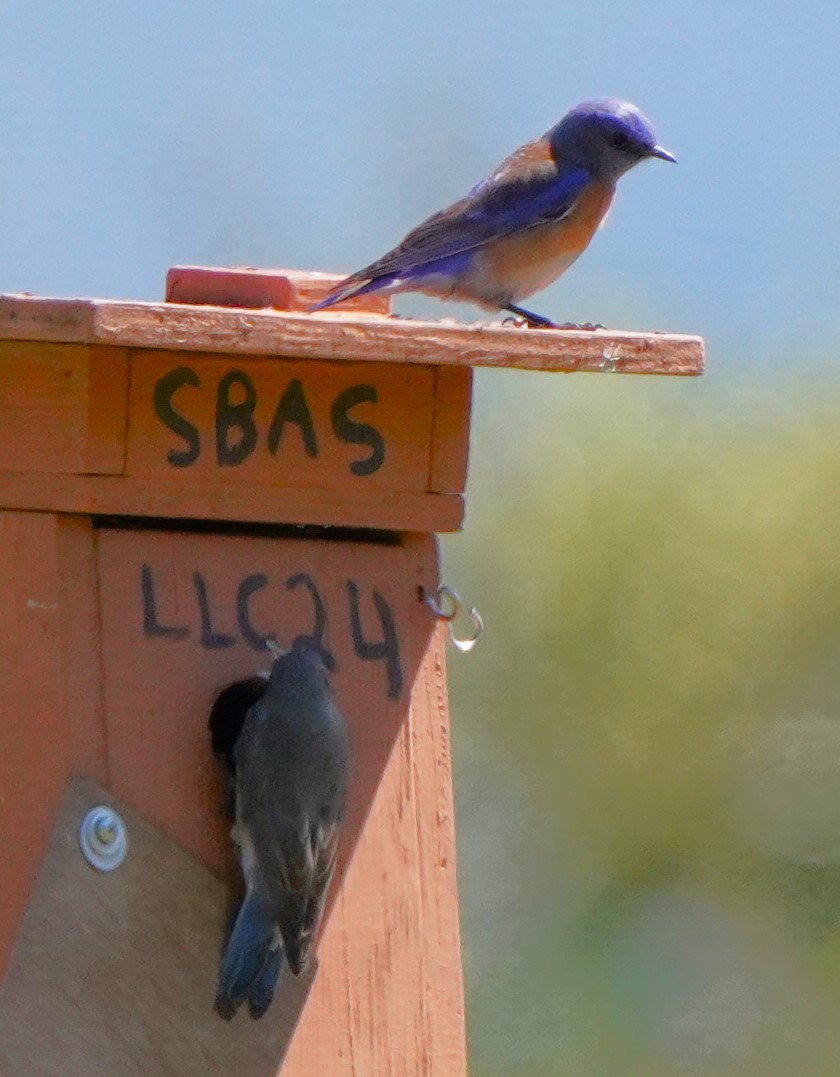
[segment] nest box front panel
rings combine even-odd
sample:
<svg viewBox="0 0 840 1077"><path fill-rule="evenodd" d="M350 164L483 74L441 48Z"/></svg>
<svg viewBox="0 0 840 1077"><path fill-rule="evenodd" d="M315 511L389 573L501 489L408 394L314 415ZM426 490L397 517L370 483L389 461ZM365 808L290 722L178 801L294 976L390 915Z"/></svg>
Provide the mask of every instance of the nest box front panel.
<svg viewBox="0 0 840 1077"><path fill-rule="evenodd" d="M368 488L425 491L428 487L434 411L434 372L432 368L391 366L378 369L371 364L294 362L139 351L132 356L127 473L133 476L341 489L348 494Z"/></svg>
<svg viewBox="0 0 840 1077"><path fill-rule="evenodd" d="M207 720L215 694L232 681L250 677L271 663L263 641L268 634L287 646L299 635L314 636L334 659L333 687L350 729L352 778L348 816L332 898L333 907L320 951L322 965L291 1048L289 1074L332 1073L355 1072L386 1073L393 1057L416 1058L416 1050L455 1050L463 1032L447 714L442 651L431 614L420 598L420 588L434 588L438 578L436 547L431 536L407 536L384 543L274 538L104 528L97 533L109 790L161 831L218 870L229 864L230 849L217 770L210 751ZM451 1017L428 1011L429 992L450 1000ZM353 1029L371 1029L361 1069Z"/></svg>
<svg viewBox="0 0 840 1077"><path fill-rule="evenodd" d="M434 620L418 597L418 588L435 584L434 540L409 541L405 545L105 529L98 532L99 580L102 621L109 768L112 792L141 811L145 817L208 861L218 860L218 836L208 831L207 820L218 814L214 762L208 751L207 720L214 697L226 684L271 666L265 636L287 647L299 634L314 637L335 661L334 688L352 726L356 789L381 774L406 718L412 685L432 632ZM353 808L356 830L371 801L369 794L364 805L359 799Z"/></svg>
<svg viewBox="0 0 840 1077"><path fill-rule="evenodd" d="M0 469L12 472L111 475L123 472L128 378L128 362L125 350L117 347L5 340L0 341L0 412L4 417L0 429Z"/></svg>
<svg viewBox="0 0 840 1077"><path fill-rule="evenodd" d="M82 514L204 519L343 526L426 532L452 531L461 526L469 430L471 369L441 368L431 363L369 362L158 349L51 341L0 340L0 502L6 507Z"/></svg>

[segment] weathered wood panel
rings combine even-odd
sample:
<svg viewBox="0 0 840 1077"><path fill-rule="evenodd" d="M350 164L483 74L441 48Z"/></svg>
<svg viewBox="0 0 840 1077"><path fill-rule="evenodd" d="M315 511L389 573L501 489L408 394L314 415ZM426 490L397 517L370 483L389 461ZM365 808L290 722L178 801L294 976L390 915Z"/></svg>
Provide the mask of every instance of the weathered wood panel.
<svg viewBox="0 0 840 1077"><path fill-rule="evenodd" d="M432 452L428 488L432 491L443 493L461 493L466 486L469 447L473 376L471 368L439 367L436 371L435 407Z"/></svg>
<svg viewBox="0 0 840 1077"><path fill-rule="evenodd" d="M433 368L297 362L274 359L232 359L201 355L172 357L171 353L132 351L127 470L129 476L331 489L350 501L358 493L388 489L396 493L427 491L435 407L435 373ZM460 425L468 428L469 412L460 412Z"/></svg>
<svg viewBox="0 0 840 1077"><path fill-rule="evenodd" d="M0 469L25 472L117 474L123 470L127 389L127 361L124 349L104 347L0 340Z"/></svg>
<svg viewBox="0 0 840 1077"><path fill-rule="evenodd" d="M115 804L128 829L129 855L118 869L103 875L84 861L78 845L79 826L88 809L114 799L89 780L74 780L68 789L13 952L7 976L0 985L0 1073L5 1077L254 1077L276 1077L308 985L287 984L268 1017L256 1025L247 1018L226 1024L211 1010L218 964L219 925L224 921L228 904L227 888L207 868L120 803Z"/></svg>
<svg viewBox="0 0 840 1077"><path fill-rule="evenodd" d="M61 600L56 518L48 515L0 512L0 668L3 684L0 700L0 843L3 867L0 882L0 973L2 977L62 793L70 759L69 733L65 721L62 673Z"/></svg>
<svg viewBox="0 0 840 1077"><path fill-rule="evenodd" d="M271 523L305 524L433 533L459 530L463 520L464 504L462 495L382 491L358 492L353 497L342 497L340 491L303 487L252 486L227 483L149 479L126 477L64 475L0 471L0 507L84 514Z"/></svg>
<svg viewBox="0 0 840 1077"><path fill-rule="evenodd" d="M341 275L313 271L185 266L177 266L169 268L166 281L166 302L253 308L272 308L280 310L307 310L309 306L321 299L342 279ZM390 311L390 297L374 293L354 297L342 304L343 309L385 314Z"/></svg>
<svg viewBox="0 0 840 1077"><path fill-rule="evenodd" d="M698 375L704 371L704 345L701 337L668 333L646 332L522 329L493 322L464 324L384 317L354 312L310 313L238 310L215 307L83 299L58 299L5 295L0 296L0 337L31 340L58 340L186 351L289 356L294 358L485 367L506 367L543 371L686 375Z"/></svg>
<svg viewBox="0 0 840 1077"><path fill-rule="evenodd" d="M437 561L432 538L410 537L395 545L104 530L98 536L110 776L112 792L166 834L218 870L229 862L229 840L219 812L220 792L205 725L215 693L232 680L246 677L269 664L260 640L270 632L286 645L298 634L317 634L335 657L334 689L350 725L353 779L347 827L333 894L334 905L320 950L321 964L283 1070L284 1077L370 1073L385 1077L460 1076L465 1072L463 1014L448 735L441 644L418 589L437 583Z"/></svg>

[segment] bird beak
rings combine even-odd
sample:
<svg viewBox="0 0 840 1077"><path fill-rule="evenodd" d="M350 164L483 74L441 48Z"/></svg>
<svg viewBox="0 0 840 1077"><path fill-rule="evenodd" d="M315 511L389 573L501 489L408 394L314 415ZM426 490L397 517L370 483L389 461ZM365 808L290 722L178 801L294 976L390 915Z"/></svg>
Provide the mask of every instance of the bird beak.
<svg viewBox="0 0 840 1077"><path fill-rule="evenodd" d="M676 163L676 159L674 155L659 145L655 145L650 155L672 163Z"/></svg>

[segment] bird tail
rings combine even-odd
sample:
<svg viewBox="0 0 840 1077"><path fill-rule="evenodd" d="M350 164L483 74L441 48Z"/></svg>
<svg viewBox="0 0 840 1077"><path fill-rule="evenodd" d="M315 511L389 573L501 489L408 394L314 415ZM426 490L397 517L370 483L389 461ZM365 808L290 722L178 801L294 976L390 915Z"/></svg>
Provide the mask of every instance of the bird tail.
<svg viewBox="0 0 840 1077"><path fill-rule="evenodd" d="M316 312L348 299L385 288L392 282L393 278L389 277L367 277L351 276L339 283L326 297L309 307L309 312Z"/></svg>
<svg viewBox="0 0 840 1077"><path fill-rule="evenodd" d="M284 960L284 952L279 942L271 909L265 899L249 890L244 899L237 916L221 961L215 1004L216 1011L228 1021L232 1018L241 1004L247 1001L251 1017L257 1019L265 1013L272 1001Z"/></svg>

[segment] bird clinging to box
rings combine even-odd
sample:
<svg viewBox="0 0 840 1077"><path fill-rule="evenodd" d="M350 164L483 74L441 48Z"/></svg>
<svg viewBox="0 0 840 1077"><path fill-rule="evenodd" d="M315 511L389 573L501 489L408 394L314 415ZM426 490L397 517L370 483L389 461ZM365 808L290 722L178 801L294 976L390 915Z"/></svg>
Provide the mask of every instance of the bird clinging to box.
<svg viewBox="0 0 840 1077"><path fill-rule="evenodd" d="M348 744L345 723L335 704L324 659L317 645L302 637L274 661L264 694L250 707L235 746L235 823L233 832L247 889L222 958L216 997L216 1011L228 1020L245 1001L253 1018L260 1018L270 1005L284 961L295 976L304 973L308 967L335 861L345 803L348 768Z"/></svg>
<svg viewBox="0 0 840 1077"><path fill-rule="evenodd" d="M658 145L650 122L634 105L612 98L579 103L543 136L519 148L463 198L419 224L396 248L346 279L310 310L319 310L364 293L417 291L446 299L466 300L488 309L509 311L535 327L555 327L554 323L517 305L519 301L542 289L564 272L582 253L609 209L619 177L639 162L652 157L674 162L673 155Z"/></svg>

